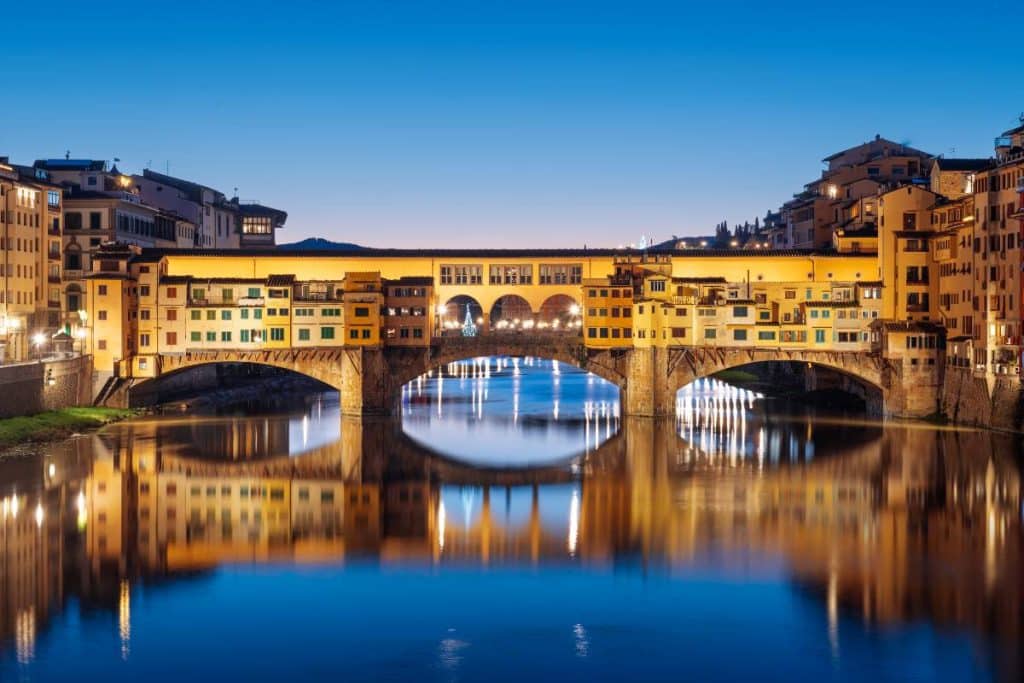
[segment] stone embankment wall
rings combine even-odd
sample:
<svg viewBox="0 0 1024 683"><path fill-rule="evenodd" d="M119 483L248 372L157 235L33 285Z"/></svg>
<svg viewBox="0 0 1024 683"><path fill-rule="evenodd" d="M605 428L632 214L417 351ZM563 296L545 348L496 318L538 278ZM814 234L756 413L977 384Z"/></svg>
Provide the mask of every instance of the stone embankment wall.
<svg viewBox="0 0 1024 683"><path fill-rule="evenodd" d="M948 419L956 423L1005 430L1024 431L1024 393L1020 379L1015 376L991 377L975 376L972 370L963 368L946 368L941 397L942 410Z"/></svg>
<svg viewBox="0 0 1024 683"><path fill-rule="evenodd" d="M90 405L92 397L92 356L79 356L74 358L46 360L41 362L12 364L0 367L0 418L28 415L50 410L80 405Z"/></svg>

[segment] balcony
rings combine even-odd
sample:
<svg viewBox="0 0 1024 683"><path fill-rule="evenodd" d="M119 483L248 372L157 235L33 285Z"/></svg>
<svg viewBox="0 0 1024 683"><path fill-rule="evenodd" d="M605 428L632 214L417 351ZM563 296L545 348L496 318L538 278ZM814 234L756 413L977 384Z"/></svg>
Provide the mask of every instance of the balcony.
<svg viewBox="0 0 1024 683"><path fill-rule="evenodd" d="M264 297L242 297L237 300L237 306L248 307L260 307L264 305L265 301Z"/></svg>
<svg viewBox="0 0 1024 683"><path fill-rule="evenodd" d="M927 313L929 310L929 306L924 304L907 304L906 309L907 313Z"/></svg>
<svg viewBox="0 0 1024 683"><path fill-rule="evenodd" d="M50 260L61 261L61 255L59 251L56 252L50 251L47 254L47 258Z"/></svg>
<svg viewBox="0 0 1024 683"><path fill-rule="evenodd" d="M59 284L63 280L59 274L55 275L50 273L47 277L49 283Z"/></svg>
<svg viewBox="0 0 1024 683"><path fill-rule="evenodd" d="M341 302L342 298L341 293L335 296L325 292L295 292L292 299L297 302Z"/></svg>
<svg viewBox="0 0 1024 683"><path fill-rule="evenodd" d="M906 285L920 285L924 286L929 284L929 278L913 277L906 277Z"/></svg>
<svg viewBox="0 0 1024 683"><path fill-rule="evenodd" d="M61 236L61 231L59 227L55 227L51 225L47 230L47 234L53 236Z"/></svg>
<svg viewBox="0 0 1024 683"><path fill-rule="evenodd" d="M49 300L47 302L47 307L50 309L61 309L61 301Z"/></svg>

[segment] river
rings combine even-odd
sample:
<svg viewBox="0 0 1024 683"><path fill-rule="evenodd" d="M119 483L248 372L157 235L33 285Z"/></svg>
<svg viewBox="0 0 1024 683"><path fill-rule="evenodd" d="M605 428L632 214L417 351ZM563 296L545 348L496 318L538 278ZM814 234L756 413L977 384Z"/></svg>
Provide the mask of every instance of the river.
<svg viewBox="0 0 1024 683"><path fill-rule="evenodd" d="M565 365L538 359L480 359L438 369L405 387L400 418L384 420L342 418L336 393L299 397L290 408L268 411L255 404L215 414L142 417L0 462L0 681L310 680L316 679L420 681L635 680L1017 681L1024 677L1020 442L1010 435L916 423L882 422L771 398L709 379L680 391L675 420L621 417L615 387Z"/></svg>

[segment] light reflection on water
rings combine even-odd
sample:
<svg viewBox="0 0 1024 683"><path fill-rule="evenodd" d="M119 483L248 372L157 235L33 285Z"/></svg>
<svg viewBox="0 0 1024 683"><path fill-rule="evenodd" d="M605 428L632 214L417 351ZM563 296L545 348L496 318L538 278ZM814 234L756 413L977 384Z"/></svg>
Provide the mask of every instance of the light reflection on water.
<svg viewBox="0 0 1024 683"><path fill-rule="evenodd" d="M441 453L476 465L491 467L520 467L548 463L583 455L598 448L619 431L619 391L616 386L598 377L555 361L535 358L484 357L471 359L443 366L408 383L402 390L401 414L403 430L416 441Z"/></svg>
<svg viewBox="0 0 1024 683"><path fill-rule="evenodd" d="M491 365L484 398L473 384L488 372L456 369L444 381L440 419L431 378L406 391L404 422L360 421L340 418L336 396L314 397L290 414L221 418L145 418L43 449L36 456L0 461L0 680L180 680L210 678L324 678L342 671L351 680L1021 680L1020 645L1024 621L1020 442L1007 435L828 416L708 381L681 394L677 419L621 418L586 375L560 367L557 421L551 363ZM479 443L458 454L431 440L437 429ZM508 445L472 426L515 424L489 434L531 450L515 459ZM509 448L480 467L470 458ZM518 399L511 397L512 378L520 377Z"/></svg>

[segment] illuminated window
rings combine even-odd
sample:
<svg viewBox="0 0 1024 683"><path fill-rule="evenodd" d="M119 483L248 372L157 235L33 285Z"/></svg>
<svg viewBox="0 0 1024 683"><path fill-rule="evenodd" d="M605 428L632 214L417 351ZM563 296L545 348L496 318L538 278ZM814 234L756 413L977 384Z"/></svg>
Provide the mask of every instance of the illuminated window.
<svg viewBox="0 0 1024 683"><path fill-rule="evenodd" d="M265 235L272 233L272 222L270 217L260 216L245 216L243 219L243 234L256 234Z"/></svg>

